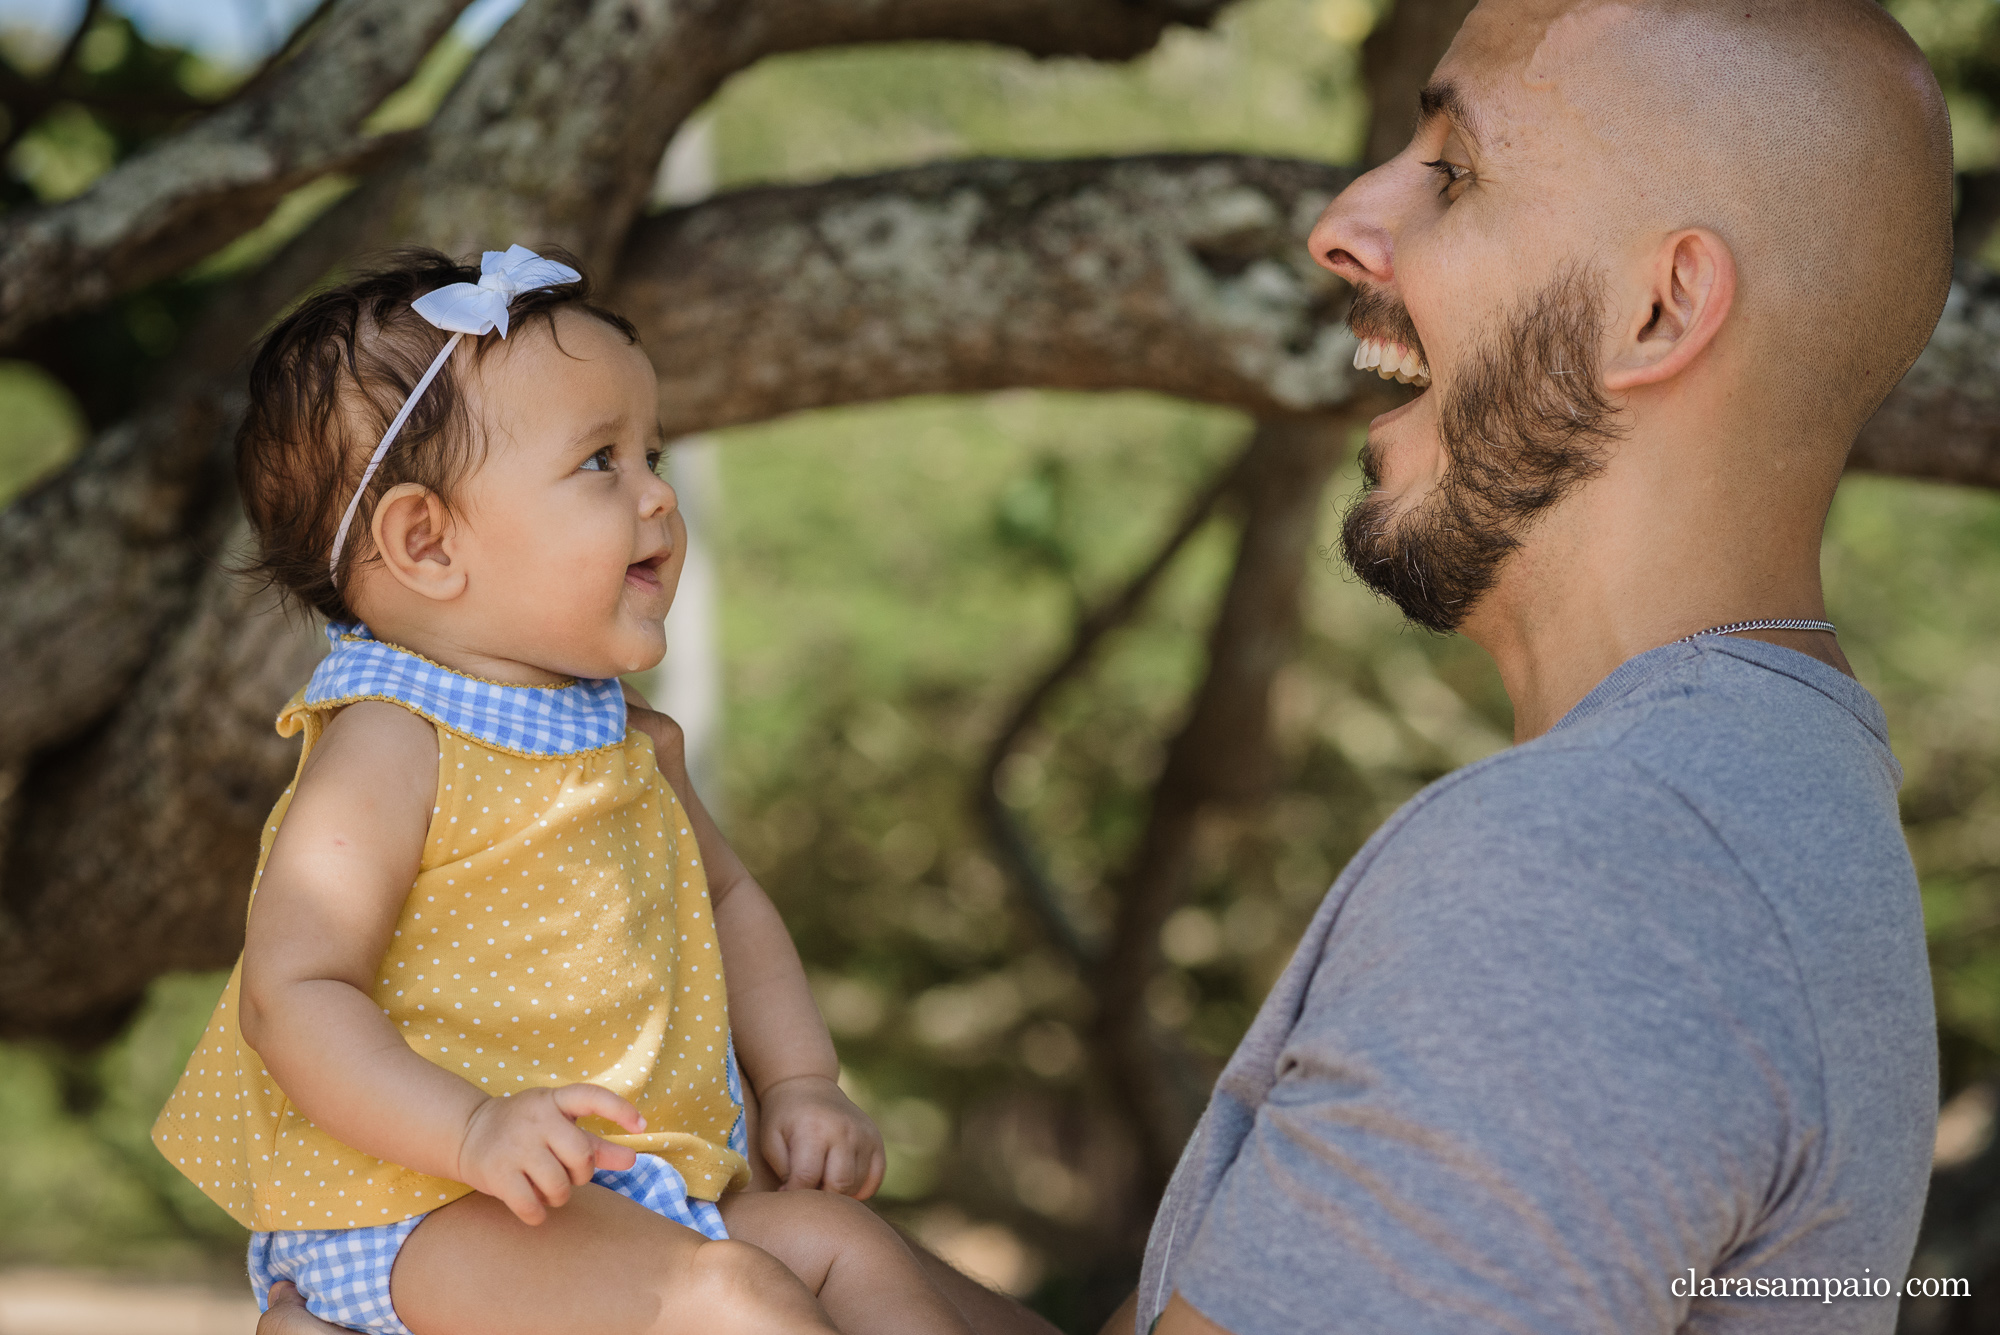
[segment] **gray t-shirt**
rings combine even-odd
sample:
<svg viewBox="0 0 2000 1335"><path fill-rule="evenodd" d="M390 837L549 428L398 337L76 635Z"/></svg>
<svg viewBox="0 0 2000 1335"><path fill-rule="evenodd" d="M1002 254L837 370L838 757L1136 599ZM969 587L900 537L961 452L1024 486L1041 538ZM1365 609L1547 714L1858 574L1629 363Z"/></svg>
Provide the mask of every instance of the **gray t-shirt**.
<svg viewBox="0 0 2000 1335"><path fill-rule="evenodd" d="M1811 1278L1845 1293L1903 1282L1927 1185L1938 1099L1935 1029L1919 897L1894 798L1901 779L1878 703L1854 681L1805 655L1757 641L1711 639L1653 650L1620 666L1547 735L1449 775L1413 799L1366 844L1336 882L1221 1078L1161 1205L1144 1262L1137 1329L1145 1333L1174 1291L1235 1335L1292 1335L1304 1331L1541 1335L1891 1331L1895 1299L1735 1296Z"/></svg>

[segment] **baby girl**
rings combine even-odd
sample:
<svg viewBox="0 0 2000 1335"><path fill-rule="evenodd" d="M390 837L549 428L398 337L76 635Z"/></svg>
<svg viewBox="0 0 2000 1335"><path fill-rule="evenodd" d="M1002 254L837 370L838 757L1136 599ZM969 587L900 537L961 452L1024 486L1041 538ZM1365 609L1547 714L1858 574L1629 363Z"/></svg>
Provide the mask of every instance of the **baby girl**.
<svg viewBox="0 0 2000 1335"><path fill-rule="evenodd" d="M655 376L628 322L596 305L577 270L516 247L471 269L423 251L312 298L270 332L257 356L239 449L239 482L268 577L328 620L332 652L277 718L282 735L304 734L298 773L267 821L241 961L153 1136L170 1161L249 1229L253 1288L293 1282L316 1317L364 1331L389 1333L966 1332L902 1240L863 1205L885 1169L880 1134L838 1087L836 1056L783 923L688 785L679 731L616 680L657 663L687 541L672 489L660 478ZM748 1191L752 1138L788 1191ZM744 1076L762 1126L745 1121Z"/></svg>

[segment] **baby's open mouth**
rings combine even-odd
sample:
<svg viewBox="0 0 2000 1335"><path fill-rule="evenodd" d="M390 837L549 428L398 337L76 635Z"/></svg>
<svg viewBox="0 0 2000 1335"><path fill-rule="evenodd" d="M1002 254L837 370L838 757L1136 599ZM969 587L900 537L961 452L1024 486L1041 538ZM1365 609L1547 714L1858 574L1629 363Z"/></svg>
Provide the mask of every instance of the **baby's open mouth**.
<svg viewBox="0 0 2000 1335"><path fill-rule="evenodd" d="M1420 390L1428 388L1431 383L1430 370L1418 353L1400 342L1369 337L1360 341L1353 363L1356 369L1365 370L1373 369L1383 378L1413 385Z"/></svg>
<svg viewBox="0 0 2000 1335"><path fill-rule="evenodd" d="M638 587L649 590L654 590L663 586L658 571L669 559L671 552L663 552L655 556L627 565L626 580Z"/></svg>

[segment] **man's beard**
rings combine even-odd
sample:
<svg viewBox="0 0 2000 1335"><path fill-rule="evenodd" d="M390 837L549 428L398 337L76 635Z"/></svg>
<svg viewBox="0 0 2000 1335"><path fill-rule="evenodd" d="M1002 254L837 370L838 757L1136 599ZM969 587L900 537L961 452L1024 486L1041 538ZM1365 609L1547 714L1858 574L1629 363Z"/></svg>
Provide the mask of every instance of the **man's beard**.
<svg viewBox="0 0 2000 1335"><path fill-rule="evenodd" d="M1360 454L1367 489L1348 507L1340 543L1345 561L1367 585L1397 605L1411 621L1441 634L1455 630L1496 582L1502 565L1536 517L1603 468L1603 446L1619 434L1612 408L1598 389L1598 347L1602 319L1596 284L1581 268L1565 271L1536 294L1460 378L1440 388L1439 431L1446 467L1434 490L1399 518L1390 498L1379 492L1379 461L1372 442ZM1420 351L1406 308L1377 290L1363 289L1349 317L1356 332L1400 339Z"/></svg>

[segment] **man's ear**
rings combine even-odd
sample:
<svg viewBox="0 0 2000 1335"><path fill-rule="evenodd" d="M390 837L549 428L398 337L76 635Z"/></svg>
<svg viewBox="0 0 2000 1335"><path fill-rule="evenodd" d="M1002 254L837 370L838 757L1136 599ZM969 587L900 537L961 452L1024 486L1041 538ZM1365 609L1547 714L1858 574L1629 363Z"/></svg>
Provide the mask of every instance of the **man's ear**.
<svg viewBox="0 0 2000 1335"><path fill-rule="evenodd" d="M449 512L436 494L418 484L404 482L386 492L374 509L371 525L372 536L385 570L402 586L419 595L437 601L449 601L464 591L467 578L464 563L453 560L455 530Z"/></svg>
<svg viewBox="0 0 2000 1335"><path fill-rule="evenodd" d="M1737 275L1733 255L1719 234L1704 228L1678 230L1665 238L1649 261L1638 292L1637 310L1629 313L1628 323L1618 331L1618 344L1606 357L1602 374L1606 388L1617 393L1666 381L1683 372L1713 340L1732 308Z"/></svg>

